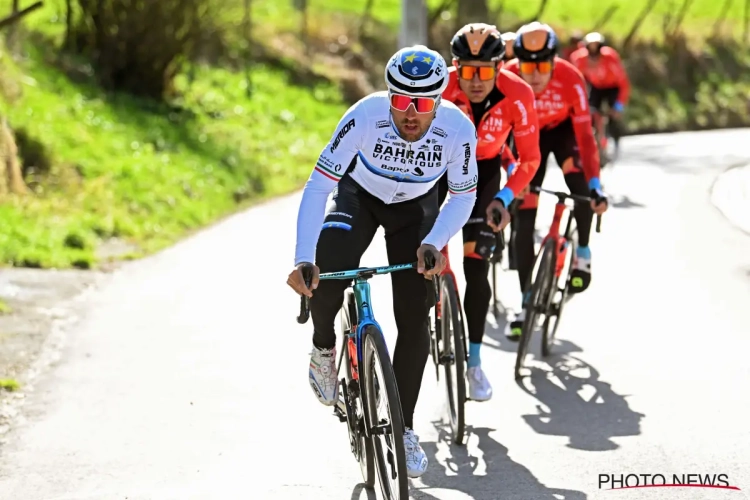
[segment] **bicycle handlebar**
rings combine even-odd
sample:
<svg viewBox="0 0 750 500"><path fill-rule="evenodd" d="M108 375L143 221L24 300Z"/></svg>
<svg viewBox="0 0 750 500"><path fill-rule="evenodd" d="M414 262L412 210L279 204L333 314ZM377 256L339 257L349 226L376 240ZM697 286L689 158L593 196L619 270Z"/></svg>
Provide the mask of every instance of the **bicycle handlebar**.
<svg viewBox="0 0 750 500"><path fill-rule="evenodd" d="M353 270L327 273L319 275L319 280L353 279L364 277L369 277L379 274L387 274L393 272L411 269L417 269L419 262L407 263L381 267L363 268ZM309 319L310 314L309 303L310 298L303 294L300 298L300 312L296 319L299 324L305 324ZM312 266L304 266L301 270L306 287L309 289L312 281ZM436 259L431 253L427 253L424 257L426 270L434 269L436 263Z"/></svg>
<svg viewBox="0 0 750 500"><path fill-rule="evenodd" d="M589 203L592 201L599 202L601 199L582 195L578 195L559 191L548 190L539 186L531 186L530 191L538 193L543 192L557 196L559 203L563 203L567 199L571 199L577 202ZM596 227L596 232L601 233L601 214L597 214Z"/></svg>

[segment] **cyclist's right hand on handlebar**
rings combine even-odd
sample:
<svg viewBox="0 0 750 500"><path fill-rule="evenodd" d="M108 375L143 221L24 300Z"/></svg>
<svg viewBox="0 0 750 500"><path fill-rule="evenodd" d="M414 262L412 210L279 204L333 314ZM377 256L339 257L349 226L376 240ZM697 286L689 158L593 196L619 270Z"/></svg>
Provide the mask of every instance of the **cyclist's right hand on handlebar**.
<svg viewBox="0 0 750 500"><path fill-rule="evenodd" d="M608 200L605 194L599 189L592 189L590 193L590 197L592 198L591 205L592 209L596 215L601 215L608 210Z"/></svg>
<svg viewBox="0 0 750 500"><path fill-rule="evenodd" d="M287 283L294 291L300 295L304 295L308 297L312 297L312 290L317 288L319 281L319 268L311 263L305 263L303 262L296 266L296 268L288 275ZM310 278L310 287L308 288L305 282L305 277Z"/></svg>
<svg viewBox="0 0 750 500"><path fill-rule="evenodd" d="M444 256L435 246L427 244L422 244L417 251L417 260L418 262L417 271L425 276L425 279L432 279L432 276L439 274L444 268L446 264L446 260ZM430 269L426 269L425 260L434 260L434 266Z"/></svg>
<svg viewBox="0 0 750 500"><path fill-rule="evenodd" d="M487 224L491 227L494 232L498 232L504 229L510 221L510 214L502 201L498 199L494 199L488 206L486 212L487 220Z"/></svg>

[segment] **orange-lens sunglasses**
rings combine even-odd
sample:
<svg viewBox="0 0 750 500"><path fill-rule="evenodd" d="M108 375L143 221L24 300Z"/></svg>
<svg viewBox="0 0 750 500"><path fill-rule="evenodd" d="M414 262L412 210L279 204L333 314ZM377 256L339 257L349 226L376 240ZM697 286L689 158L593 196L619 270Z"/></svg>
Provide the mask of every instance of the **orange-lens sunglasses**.
<svg viewBox="0 0 750 500"><path fill-rule="evenodd" d="M458 69L460 78L466 80L472 80L477 73L481 81L486 81L493 80L496 75L496 67L492 66L459 66Z"/></svg>
<svg viewBox="0 0 750 500"><path fill-rule="evenodd" d="M428 113L434 110L437 103L437 98L425 97L415 97L392 93L390 96L390 103L393 108L399 111L406 111L411 104L413 103L417 113Z"/></svg>
<svg viewBox="0 0 750 500"><path fill-rule="evenodd" d="M552 61L541 61L539 62L520 62L519 67L521 73L526 74L532 74L536 69L540 73L545 74L551 72L552 68Z"/></svg>

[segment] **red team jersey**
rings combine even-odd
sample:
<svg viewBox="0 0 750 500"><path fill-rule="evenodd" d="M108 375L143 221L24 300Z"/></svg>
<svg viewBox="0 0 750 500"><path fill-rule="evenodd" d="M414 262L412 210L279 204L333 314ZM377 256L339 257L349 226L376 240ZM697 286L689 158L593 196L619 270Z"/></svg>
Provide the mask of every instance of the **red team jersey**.
<svg viewBox="0 0 750 500"><path fill-rule="evenodd" d="M590 111L586 89L586 83L580 72L570 63L555 56L552 78L542 93L535 96L536 102L536 109L539 125L542 130L549 130L559 125L569 118L572 123L580 155L581 165L587 180L599 176L599 155L592 128ZM519 62L515 58L504 67L509 71L519 75Z"/></svg>
<svg viewBox="0 0 750 500"><path fill-rule="evenodd" d="M630 92L630 83L622 63L619 55L616 50L606 46L600 48L600 55L597 61L590 60L588 50L584 47L578 49L571 54L570 59L571 63L580 71L588 82L594 87L602 89L613 88L619 88L619 94L617 100L624 105L628 103Z"/></svg>
<svg viewBox="0 0 750 500"><path fill-rule="evenodd" d="M518 154L517 165L506 185L516 195L530 182L537 170L541 159L539 148L539 126L534 108L534 96L530 87L517 76L507 71L499 70L495 82L497 89L505 96L485 113L477 128L477 161L495 158L501 155L503 167L507 169L508 164L514 162L513 156L505 144L510 132L513 132ZM460 88L455 67L450 67L449 72L449 84L441 97L453 103L460 109L475 123L470 102L466 95Z"/></svg>

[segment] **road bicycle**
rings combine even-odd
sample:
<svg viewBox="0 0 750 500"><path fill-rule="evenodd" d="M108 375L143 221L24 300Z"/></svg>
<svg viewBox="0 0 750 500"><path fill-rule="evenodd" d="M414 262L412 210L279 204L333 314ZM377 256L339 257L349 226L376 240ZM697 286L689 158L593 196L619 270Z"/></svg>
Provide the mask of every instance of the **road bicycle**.
<svg viewBox="0 0 750 500"><path fill-rule="evenodd" d="M364 483L368 489L373 489L376 466L382 494L387 499L408 499L408 483L404 445L404 430L403 415L397 386L387 346L380 326L375 319L368 280L374 276L418 268L415 263L358 269L320 274L319 280L354 280L345 292L341 313L342 342L337 368L339 376L343 367L345 373L340 379L337 403L334 407L334 415L347 424L351 451L359 463ZM308 321L310 314L308 297L302 295L298 323L303 324ZM311 268L303 268L303 276L309 289L311 278ZM425 259L425 266L428 270L434 267L434 259L428 254ZM377 415L383 402L387 408L384 415Z"/></svg>
<svg viewBox="0 0 750 500"><path fill-rule="evenodd" d="M590 203L592 198L584 196L549 190L532 185L531 191L538 193L544 192L557 197L552 223L547 234L542 241L540 249L535 258L533 269L526 288L530 292L522 307L526 312L518 347L514 373L516 381L521 379L520 371L526 356L530 339L538 323L540 317L544 316L541 345L542 356L546 357L550 353L563 309L567 299L577 243L573 236L573 214L569 211L564 233L561 235L559 231L563 216L568 206L565 201L570 199L577 203ZM601 215L597 215L596 228L598 234L601 230ZM554 325L550 324L554 318Z"/></svg>

